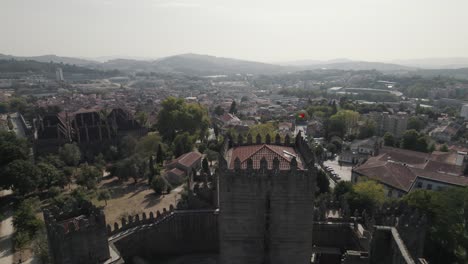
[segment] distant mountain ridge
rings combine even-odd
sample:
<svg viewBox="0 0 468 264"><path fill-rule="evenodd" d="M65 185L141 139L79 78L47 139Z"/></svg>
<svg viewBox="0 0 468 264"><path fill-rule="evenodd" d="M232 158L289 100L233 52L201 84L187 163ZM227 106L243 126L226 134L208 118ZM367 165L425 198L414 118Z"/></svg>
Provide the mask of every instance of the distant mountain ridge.
<svg viewBox="0 0 468 264"><path fill-rule="evenodd" d="M218 57L206 55L191 54L184 54L166 57L151 61L129 60L115 59L117 60L111 60L101 64L100 67L107 69L116 69L126 71L142 71L165 72L169 72L199 75L228 74L268 74L268 73L272 74L287 71L287 68L282 66L264 63Z"/></svg>
<svg viewBox="0 0 468 264"><path fill-rule="evenodd" d="M31 60L41 62L46 62L61 63L80 66L90 66L98 64L99 62L91 60L77 58L71 57L65 57L54 55L29 56L14 56L10 55L0 54L0 60L9 60L13 59L18 61Z"/></svg>
<svg viewBox="0 0 468 264"><path fill-rule="evenodd" d="M61 63L86 67L93 69L106 70L117 70L128 73L141 71L148 72L177 73L192 75L247 74L272 74L322 69L349 70L376 70L384 73L397 74L413 73L429 76L438 73L445 75L455 76L464 76L465 69L456 70L452 68L446 68L440 71L436 71L432 69L440 69L435 65L440 65L444 63L459 63L457 65L468 67L468 58L426 59L400 61L406 65L392 63L380 62L356 61L344 58L323 61L317 60L307 60L278 63L274 64L205 55L188 53L179 55L170 56L157 59L134 59L132 57L113 59L104 62L100 62L96 60L50 55L22 57L0 54L0 60L32 60L42 62L48 62ZM431 70L411 65L428 65L434 65ZM103 60L108 57L99 57Z"/></svg>
<svg viewBox="0 0 468 264"><path fill-rule="evenodd" d="M468 58L464 57L454 57L452 58L425 58L421 59L401 60L396 60L391 62L398 64L415 67L429 69L453 69L468 68Z"/></svg>

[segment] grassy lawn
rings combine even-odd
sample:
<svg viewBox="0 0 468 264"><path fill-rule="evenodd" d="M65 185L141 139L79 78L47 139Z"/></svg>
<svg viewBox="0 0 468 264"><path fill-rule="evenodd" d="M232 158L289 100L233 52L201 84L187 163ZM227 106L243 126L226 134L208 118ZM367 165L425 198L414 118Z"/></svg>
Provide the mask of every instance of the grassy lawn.
<svg viewBox="0 0 468 264"><path fill-rule="evenodd" d="M101 182L98 189L108 189L111 193L111 199L107 201L107 207L104 201L94 201L95 203L105 207L104 208L107 223L113 225L114 222L118 222L120 226L120 219L129 215L141 214L142 212L146 212L148 216L151 211L155 214L157 210L162 212L163 208L169 209L170 204L175 206L177 201L180 199L180 193L183 189L183 185L172 190L169 194L163 195L156 195L152 189L147 184L146 180L142 180L135 184L133 180L130 180L126 182L120 182L115 176L114 178L106 179Z"/></svg>

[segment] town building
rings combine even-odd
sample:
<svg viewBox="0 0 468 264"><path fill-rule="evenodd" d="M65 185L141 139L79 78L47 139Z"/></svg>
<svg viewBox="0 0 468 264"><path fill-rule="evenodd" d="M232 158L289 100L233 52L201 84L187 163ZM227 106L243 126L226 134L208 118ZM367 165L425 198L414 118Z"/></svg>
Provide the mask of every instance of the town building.
<svg viewBox="0 0 468 264"><path fill-rule="evenodd" d="M468 186L468 179L465 175L467 164L467 157L466 152L440 152L426 153L387 147L383 147L376 156L371 157L364 163L352 169L352 182L356 183L360 181L371 179L381 183L384 187L387 196L397 198L417 189L440 190L450 187L461 187Z"/></svg>
<svg viewBox="0 0 468 264"><path fill-rule="evenodd" d="M201 167L202 154L196 151L192 151L184 154L164 165L166 172L165 176L169 183L173 185L178 185L182 183L185 177L190 177L190 179L193 179L193 170L198 171Z"/></svg>
<svg viewBox="0 0 468 264"><path fill-rule="evenodd" d="M381 112L373 112L366 115L371 119L375 121L377 125L376 130L377 128L377 135L382 136L388 132L392 134L396 137L401 137L407 129L407 125L409 117L406 112L399 112L396 114L391 114L387 112L379 113Z"/></svg>
<svg viewBox="0 0 468 264"><path fill-rule="evenodd" d="M461 108L460 115L463 119L464 118L465 121L468 120L468 104L464 104L464 106L463 104Z"/></svg>
<svg viewBox="0 0 468 264"><path fill-rule="evenodd" d="M343 146L344 150L342 152L339 157L339 162L354 164L362 163L370 157L376 155L382 146L382 140L378 137L367 138L369 139L357 140L354 141L348 145Z"/></svg>

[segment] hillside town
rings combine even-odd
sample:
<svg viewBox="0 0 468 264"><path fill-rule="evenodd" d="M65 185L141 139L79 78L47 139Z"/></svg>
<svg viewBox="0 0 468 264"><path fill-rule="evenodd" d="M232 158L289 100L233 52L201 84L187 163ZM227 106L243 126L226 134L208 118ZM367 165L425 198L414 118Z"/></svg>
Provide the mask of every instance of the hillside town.
<svg viewBox="0 0 468 264"><path fill-rule="evenodd" d="M426 263L441 258L458 258L447 245L438 253L427 251L441 243L432 232L441 228L439 217L455 205L449 204L438 212L426 200L443 203L449 191L454 199L465 199L468 182L468 81L439 77L411 77L368 71L317 70L286 74L265 75L241 74L198 76L136 72L114 72L109 76L96 78L109 73L74 74L57 67L54 74L2 72L0 95L0 148L2 155L3 223L12 222L15 230L7 237L13 263L28 261L47 263L81 263L91 256L87 263L144 263L155 256L177 255L180 261L190 252L203 252L200 263L215 263L217 253L224 264L234 257L247 260L259 256L244 250L240 256L234 238L253 239L253 233L235 229L218 229L207 224L216 221L223 228L234 217L247 225L248 207L225 209L247 199L246 188L260 188L255 192L264 193L263 184L232 181L229 177L245 177L254 171L279 169L283 186L293 186L287 172L312 173L313 181L300 183L307 189L294 189L309 200L295 200L295 209L281 214L290 214L292 222L314 230L312 252L302 248L299 254L267 255L271 258L296 258L298 264L312 255L312 263L380 263L382 256L389 254L403 261L390 263ZM195 251L167 248L174 243L197 248L197 240L154 242L160 249L148 248L135 251L131 245L147 239L138 224L168 222L149 232L163 232L168 239L172 234L169 228L176 228L173 218L186 225L201 225L188 233L176 234L181 238L209 235L203 246ZM377 225L395 227L404 241L396 248L380 252L393 243L379 237L389 235ZM79 240L73 234L84 227L79 217L96 217ZM411 232L400 226L405 218L423 216L425 220L405 223L414 226ZM310 212L307 222L296 222L299 211ZM352 232L339 235L340 240L326 240L331 232ZM100 247L84 247L78 252L74 249L80 243L94 243ZM277 193L274 199L293 202L283 193ZM271 211L271 225L282 217ZM354 229L344 231L343 223L351 222ZM253 195L249 200L265 202L262 196ZM57 232L63 232L70 240L62 240ZM72 208L81 208L81 216L74 214ZM342 244L345 239L362 242ZM240 169L239 176L227 176ZM128 235L123 235L130 226L133 231ZM393 218L381 218L390 212ZM46 208L43 215L36 208ZM448 241L455 234L446 233ZM232 187L238 194L229 194Z"/></svg>

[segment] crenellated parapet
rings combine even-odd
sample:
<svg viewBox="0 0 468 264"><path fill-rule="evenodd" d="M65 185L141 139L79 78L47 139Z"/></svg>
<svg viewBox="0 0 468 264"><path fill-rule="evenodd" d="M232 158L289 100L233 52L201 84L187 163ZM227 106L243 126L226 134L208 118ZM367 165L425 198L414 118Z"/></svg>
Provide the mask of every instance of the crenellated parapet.
<svg viewBox="0 0 468 264"><path fill-rule="evenodd" d="M96 207L89 202L82 202L70 211L64 211L57 207L51 207L44 209L43 213L47 232L49 251L53 263L73 264L84 263L100 263L110 258L110 254L107 237L105 216L102 208Z"/></svg>
<svg viewBox="0 0 468 264"><path fill-rule="evenodd" d="M220 169L236 170L256 170L256 172L261 172L267 170L273 171L290 169L295 171L312 169L315 161L313 153L308 144L299 133L292 144L291 139L288 134L282 141L280 134L276 134L274 137L267 134L264 141L261 135L257 134L254 141L251 134L247 134L247 139L245 142L243 135L238 135L237 140L234 140L230 134L226 135L225 140L220 152L219 161ZM283 161L280 154L277 160L268 159L266 164L264 160L249 158L245 160L239 160L242 165L233 168L228 160L229 158L229 151L234 148L252 146L258 146L260 145L265 145L277 151L274 146L279 146L294 150L294 153L290 153L284 150L283 151L285 157L287 155L288 162L291 166L283 166L282 163L277 161ZM237 160L235 164L239 164Z"/></svg>
<svg viewBox="0 0 468 264"><path fill-rule="evenodd" d="M52 207L44 209L43 213L46 224L50 231L57 234L59 236L72 236L79 232L84 233L103 226L106 222L104 213L102 209L94 206L89 202L84 202L81 206L72 212L64 212L56 207Z"/></svg>
<svg viewBox="0 0 468 264"><path fill-rule="evenodd" d="M168 209L165 208L161 211L156 211L155 213L151 212L148 213L144 212L142 214L130 215L128 217L120 219L120 224L115 221L113 225L107 224L107 233L110 237L115 235L140 226L155 224L166 220L174 213L175 209L174 205L170 205Z"/></svg>

